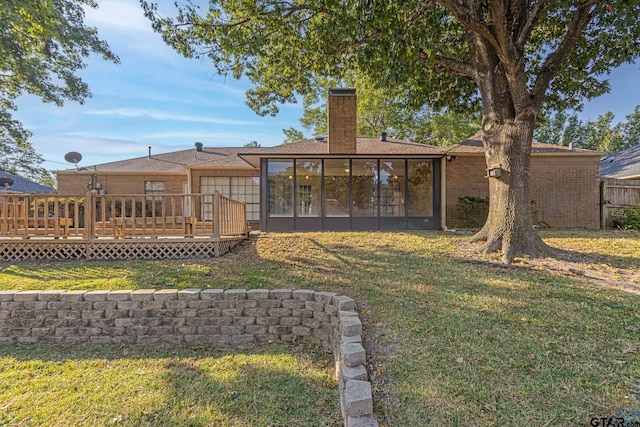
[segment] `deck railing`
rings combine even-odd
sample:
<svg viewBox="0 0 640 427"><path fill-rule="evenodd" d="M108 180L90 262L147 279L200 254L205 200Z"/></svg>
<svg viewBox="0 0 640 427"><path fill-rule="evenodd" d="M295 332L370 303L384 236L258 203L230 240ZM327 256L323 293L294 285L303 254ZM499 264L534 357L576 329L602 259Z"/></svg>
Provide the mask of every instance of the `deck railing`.
<svg viewBox="0 0 640 427"><path fill-rule="evenodd" d="M84 195L46 195L0 194L0 237L19 238L69 238L100 239L183 237L213 237L247 235L246 204L223 196L216 194L151 194L137 195L88 193Z"/></svg>

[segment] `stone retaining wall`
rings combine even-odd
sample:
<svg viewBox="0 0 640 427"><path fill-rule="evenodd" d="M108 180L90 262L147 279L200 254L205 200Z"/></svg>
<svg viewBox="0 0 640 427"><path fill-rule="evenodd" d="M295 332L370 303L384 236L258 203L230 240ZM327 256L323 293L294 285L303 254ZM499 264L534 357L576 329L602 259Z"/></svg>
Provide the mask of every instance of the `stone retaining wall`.
<svg viewBox="0 0 640 427"><path fill-rule="evenodd" d="M342 413L347 427L378 425L373 413L371 388L366 369L366 355L362 342L362 325L353 299L333 293L307 290L214 290L186 289L144 290L128 291L0 291L0 342L15 343L81 343L85 342L102 343L193 343L198 342L227 344L258 342L292 342L304 340L333 351L336 365L336 376L339 384Z"/></svg>

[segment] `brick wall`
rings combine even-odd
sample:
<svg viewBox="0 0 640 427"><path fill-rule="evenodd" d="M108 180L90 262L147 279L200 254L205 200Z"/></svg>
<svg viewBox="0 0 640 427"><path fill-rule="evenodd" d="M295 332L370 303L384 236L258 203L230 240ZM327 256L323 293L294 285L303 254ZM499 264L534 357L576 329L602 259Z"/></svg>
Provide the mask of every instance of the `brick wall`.
<svg viewBox="0 0 640 427"><path fill-rule="evenodd" d="M333 94L333 91L350 91L347 89L331 89L329 93L327 106L328 116L328 152L331 154L351 154L356 153L356 140L357 136L356 117L356 98L355 91L349 95L339 95Z"/></svg>
<svg viewBox="0 0 640 427"><path fill-rule="evenodd" d="M342 411L346 426L377 426L373 411L372 393L366 370L366 354L362 342L362 325L353 299L333 293L304 290L231 290L167 289L163 290L104 291L0 291L0 342L53 343L146 343L163 342L167 343L198 342L214 343L287 342L302 340L320 345L334 352Z"/></svg>
<svg viewBox="0 0 640 427"><path fill-rule="evenodd" d="M534 156L531 161L531 199L535 202L532 206L534 224L543 221L551 227L558 228L576 227L597 230L600 226L599 173L599 158L595 156ZM486 166L484 156L460 156L455 160L446 164L446 207L447 217L446 224L450 227L460 226L461 219L457 210L458 198L468 196L483 198L488 196L488 181L484 177Z"/></svg>

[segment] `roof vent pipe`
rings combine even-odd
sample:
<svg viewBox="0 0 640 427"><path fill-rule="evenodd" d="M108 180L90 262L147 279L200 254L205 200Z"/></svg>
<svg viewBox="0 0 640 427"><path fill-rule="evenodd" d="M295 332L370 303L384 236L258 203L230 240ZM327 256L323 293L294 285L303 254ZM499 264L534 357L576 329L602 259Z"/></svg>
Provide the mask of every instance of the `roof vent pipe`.
<svg viewBox="0 0 640 427"><path fill-rule="evenodd" d="M387 141L387 134L386 132L382 132L380 136L380 141Z"/></svg>
<svg viewBox="0 0 640 427"><path fill-rule="evenodd" d="M151 151L152 147L150 146L148 146L148 158L151 159Z"/></svg>
<svg viewBox="0 0 640 427"><path fill-rule="evenodd" d="M195 148L197 152L202 152L203 150L203 144L201 142L197 142L193 145L195 145Z"/></svg>

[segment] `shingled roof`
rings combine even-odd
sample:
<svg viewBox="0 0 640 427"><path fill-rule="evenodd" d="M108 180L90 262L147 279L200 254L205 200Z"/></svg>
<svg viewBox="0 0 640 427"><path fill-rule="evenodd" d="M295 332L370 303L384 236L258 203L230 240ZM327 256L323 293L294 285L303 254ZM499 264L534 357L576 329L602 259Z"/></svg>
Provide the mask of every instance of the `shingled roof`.
<svg viewBox="0 0 640 427"><path fill-rule="evenodd" d="M7 191L17 193L54 193L55 189L22 178L4 171L0 171L0 178L9 178L13 180L13 184L7 189L3 187L0 190L1 191Z"/></svg>
<svg viewBox="0 0 640 427"><path fill-rule="evenodd" d="M83 167L92 172L131 172L154 173L186 173L187 168L249 168L253 167L237 155L240 152L250 151L256 148L238 147L205 147L200 151L190 149L135 158ZM77 170L71 169L58 173L73 173Z"/></svg>
<svg viewBox="0 0 640 427"><path fill-rule="evenodd" d="M259 158L270 157L301 157L305 156L320 157L328 157L327 138L318 138L270 147L205 147L200 151L189 149L88 166L81 169L90 172L129 173L186 173L188 168L259 168ZM479 155L484 152L480 134L449 147L445 148L388 137L384 142L378 137L358 137L356 153L350 154L332 155L332 157L370 156L374 157L389 156L419 156L438 157L463 154ZM601 155L601 153L589 150L577 149L555 145L533 142L533 154L549 153L573 155ZM76 168L57 173L77 173Z"/></svg>
<svg viewBox="0 0 640 427"><path fill-rule="evenodd" d="M623 179L640 179L640 143L633 146L608 155L601 160L600 165L600 177Z"/></svg>
<svg viewBox="0 0 640 427"><path fill-rule="evenodd" d="M439 147L391 138L387 138L386 141L381 141L379 137L357 137L356 155L370 155L374 156L383 155L443 155L443 149ZM321 139L308 139L292 143L280 145L272 147L259 148L251 152L242 152L241 156L250 155L257 155L261 157L272 155L327 155L328 153L326 137Z"/></svg>
<svg viewBox="0 0 640 427"><path fill-rule="evenodd" d="M548 154L587 155L600 156L603 154L597 151L582 149L573 149L569 147L552 144L533 142L532 145L532 154L539 154L550 153ZM478 134L445 149L446 153L451 155L466 154L484 154L484 149L482 143L482 136Z"/></svg>

